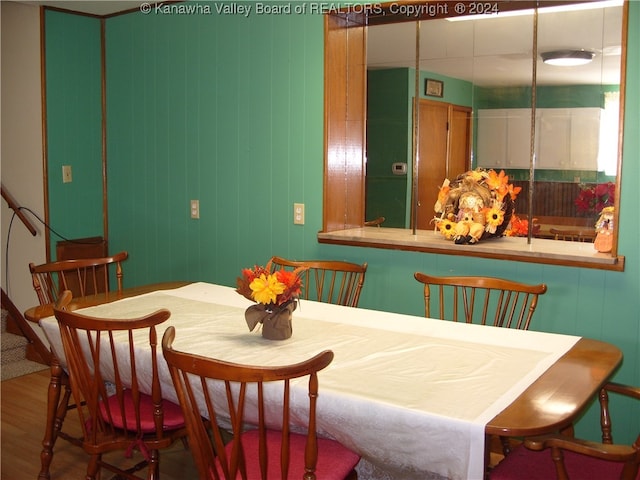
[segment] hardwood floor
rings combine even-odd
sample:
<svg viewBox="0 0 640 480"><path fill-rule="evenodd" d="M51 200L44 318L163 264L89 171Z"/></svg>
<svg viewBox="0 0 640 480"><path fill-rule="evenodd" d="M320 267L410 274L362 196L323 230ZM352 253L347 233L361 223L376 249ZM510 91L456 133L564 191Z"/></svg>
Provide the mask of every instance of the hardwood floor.
<svg viewBox="0 0 640 480"><path fill-rule="evenodd" d="M0 478L16 480L37 480L40 469L40 456L46 416L46 399L49 380L49 370L43 371L1 382L1 454ZM52 480L84 479L87 457L81 448L74 446L60 438L55 446L53 460L50 471ZM184 448L181 442L176 442L171 449L161 451L160 458L161 476L163 480L190 480L198 477L190 452ZM69 433L73 433L72 426L79 428L76 414L72 410L65 422L65 427ZM110 478L109 472L105 472L102 477ZM121 455L119 452L111 455Z"/></svg>
<svg viewBox="0 0 640 480"><path fill-rule="evenodd" d="M0 455L1 459L0 478L15 480L37 480L40 469L40 456L45 420L46 398L49 381L49 369L1 382L1 446ZM87 458L82 450L59 438L54 449L54 456L50 471L52 480L84 479ZM197 479L197 472L190 453L179 441L171 449L162 451L160 455L162 480L190 480ZM72 427L79 429L75 412L71 411L65 423L66 430L70 433L75 433ZM501 460L501 455L492 454L492 465ZM106 479L111 478L109 472L105 472L102 476ZM498 451L502 448L497 442L493 451Z"/></svg>

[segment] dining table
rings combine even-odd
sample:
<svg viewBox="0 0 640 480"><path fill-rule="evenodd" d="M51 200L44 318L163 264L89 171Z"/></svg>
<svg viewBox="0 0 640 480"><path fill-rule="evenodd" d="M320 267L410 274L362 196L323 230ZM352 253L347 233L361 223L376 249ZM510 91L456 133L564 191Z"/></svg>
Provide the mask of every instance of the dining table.
<svg viewBox="0 0 640 480"><path fill-rule="evenodd" d="M300 300L293 314L293 335L289 340L275 341L263 338L259 331L249 331L243 312L253 303L228 286L198 282L176 288L160 289L102 304L79 309L83 314L106 318L134 318L165 307L172 313L160 330L172 325L176 330L174 349L244 364L261 365L284 365L298 362L327 349L334 351L334 361L319 374L320 392L317 405L318 435L333 438L362 456L357 468L360 480L484 479L487 464L489 435L526 436L553 432L569 428L603 384L612 376L622 360L621 350L606 342L563 334L519 330L446 321L418 316ZM56 317L44 316L38 320L62 368L65 361ZM174 403L178 400L165 362L159 362L163 396ZM305 382L292 385L292 410L309 408ZM293 421L303 422L304 415L292 415Z"/></svg>

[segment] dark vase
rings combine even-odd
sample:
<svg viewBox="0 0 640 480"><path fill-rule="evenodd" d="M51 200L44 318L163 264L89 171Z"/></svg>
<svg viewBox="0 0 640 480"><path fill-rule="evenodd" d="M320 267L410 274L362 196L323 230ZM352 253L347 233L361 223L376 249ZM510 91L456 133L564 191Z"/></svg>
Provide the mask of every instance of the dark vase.
<svg viewBox="0 0 640 480"><path fill-rule="evenodd" d="M245 312L245 318L250 331L253 331L258 322L262 324L262 336L270 340L286 340L292 336L292 314L297 305L297 301L291 301L284 305L274 307L261 304L252 305Z"/></svg>

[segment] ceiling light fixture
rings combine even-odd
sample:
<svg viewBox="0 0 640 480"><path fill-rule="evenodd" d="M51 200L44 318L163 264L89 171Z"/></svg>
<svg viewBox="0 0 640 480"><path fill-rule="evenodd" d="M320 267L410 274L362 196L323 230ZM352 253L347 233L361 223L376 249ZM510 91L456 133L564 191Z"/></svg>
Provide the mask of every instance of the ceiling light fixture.
<svg viewBox="0 0 640 480"><path fill-rule="evenodd" d="M543 52L541 55L543 62L550 65L561 66L577 66L586 64L592 61L595 55L595 53L591 51L581 50L555 50L557 51Z"/></svg>

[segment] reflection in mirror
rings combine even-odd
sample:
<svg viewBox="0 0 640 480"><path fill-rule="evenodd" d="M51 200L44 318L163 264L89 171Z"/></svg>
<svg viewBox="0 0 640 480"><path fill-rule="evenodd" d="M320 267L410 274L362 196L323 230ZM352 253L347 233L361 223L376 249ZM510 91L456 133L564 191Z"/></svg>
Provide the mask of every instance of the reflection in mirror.
<svg viewBox="0 0 640 480"><path fill-rule="evenodd" d="M593 3L586 9L563 11L541 7L538 17L538 54L560 50L593 51L593 60L585 65L562 67L544 64L538 55L536 88L533 92L533 13L458 21L442 19L424 21L421 28L420 59L420 141L416 160L417 191L412 193L412 114L415 70L415 25L411 23L368 26L368 86L366 219L385 216L385 227L411 228L411 204L417 208L417 228L429 229L438 188L445 178L452 179L470 168L481 167L503 170L523 189L516 202L516 213L523 218L534 218L532 230L536 237L553 238L550 228L592 228L605 199L616 179L622 11L622 2ZM536 122L532 157L531 118ZM535 94L536 108L530 108Z"/></svg>
<svg viewBox="0 0 640 480"><path fill-rule="evenodd" d="M550 230L592 230L603 208L613 205L618 151L618 130L621 59L622 2L607 2L604 7L547 13L542 9L538 19L538 47L536 133L536 164L532 210L532 217L537 218L536 235L545 238L557 238ZM562 66L545 63L542 59L558 51L586 52L592 54L592 59L585 64Z"/></svg>
<svg viewBox="0 0 640 480"><path fill-rule="evenodd" d="M413 120L412 103L415 89L416 31L415 21L400 25L396 24L369 27L367 52L376 52L377 58L384 59L378 66L375 59L368 54L367 90L368 94L367 105L366 191L366 221L383 216L385 217L384 227L406 227L410 226L413 159Z"/></svg>

